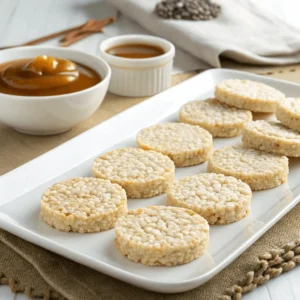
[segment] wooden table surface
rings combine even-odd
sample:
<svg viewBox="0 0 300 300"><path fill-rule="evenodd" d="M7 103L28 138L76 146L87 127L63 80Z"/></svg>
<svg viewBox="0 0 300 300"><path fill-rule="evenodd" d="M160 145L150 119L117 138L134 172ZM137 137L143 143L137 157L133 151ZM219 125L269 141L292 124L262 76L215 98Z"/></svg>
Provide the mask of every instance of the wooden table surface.
<svg viewBox="0 0 300 300"><path fill-rule="evenodd" d="M83 23L88 19L94 18L100 19L112 14L115 11L99 0L32 0L0 0L0 46L18 44L40 36ZM284 274L277 278L262 286L243 298L245 300L300 300L300 267L298 267L288 273ZM261 0L260 3L266 11L270 10L288 22L300 28L300 20L299 16L300 2L296 0ZM98 45L103 36L94 35L78 43L72 47L79 50L83 50L91 54L96 54ZM21 294L16 295L10 292L8 286L0 286L0 300L24 300L28 299L25 295ZM52 40L48 45L57 45L57 40Z"/></svg>

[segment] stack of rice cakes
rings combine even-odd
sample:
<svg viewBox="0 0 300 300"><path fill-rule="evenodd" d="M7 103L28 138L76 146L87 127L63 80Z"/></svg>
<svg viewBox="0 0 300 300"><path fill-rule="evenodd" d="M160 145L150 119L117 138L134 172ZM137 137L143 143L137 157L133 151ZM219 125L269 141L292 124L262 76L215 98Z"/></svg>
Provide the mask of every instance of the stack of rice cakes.
<svg viewBox="0 0 300 300"><path fill-rule="evenodd" d="M130 260L152 266L172 266L187 263L201 256L207 248L209 239L209 225L233 223L250 214L252 191L272 188L286 182L288 174L288 156L300 157L300 113L300 100L287 98L279 91L264 84L247 80L232 79L224 81L217 85L214 98L189 102L182 106L179 113L179 123L167 123L155 125L142 129L137 135L136 140L139 148L129 148L117 149L101 155L95 159L92 168L93 178L74 178L58 183L51 187L43 194L41 204L41 217L51 226L61 231L90 232L99 232L115 227L116 245L120 252ZM151 206L127 211L127 199L150 198L167 192L166 206ZM175 168L196 165L208 161L207 172L174 180ZM242 134L243 145L235 145L221 148L213 152L213 137L232 137ZM275 113L280 122L252 121L252 112Z"/></svg>

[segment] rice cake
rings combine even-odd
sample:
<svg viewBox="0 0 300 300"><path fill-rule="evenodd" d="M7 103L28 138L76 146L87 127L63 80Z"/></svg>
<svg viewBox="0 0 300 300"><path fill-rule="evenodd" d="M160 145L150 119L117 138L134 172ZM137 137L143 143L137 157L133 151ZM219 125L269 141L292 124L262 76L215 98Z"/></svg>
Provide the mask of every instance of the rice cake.
<svg viewBox="0 0 300 300"><path fill-rule="evenodd" d="M278 103L276 111L276 116L279 121L286 126L298 132L300 132L300 98L287 98Z"/></svg>
<svg viewBox="0 0 300 300"><path fill-rule="evenodd" d="M174 163L176 167L181 167L199 164L208 160L212 152L213 143L211 134L198 126L180 123L164 123L142 129L137 135L137 144L142 148L146 150L154 150L168 156Z"/></svg>
<svg viewBox="0 0 300 300"><path fill-rule="evenodd" d="M161 206L151 206L144 208L139 208L129 211L127 215L119 218L115 226L116 240L116 244L120 252L129 259L133 261L142 263L149 266L173 266L187 263L201 256L207 247L209 239L209 226L206 220L194 212L190 210L182 208Z"/></svg>
<svg viewBox="0 0 300 300"><path fill-rule="evenodd" d="M83 178L79 177L66 180L55 184L44 192L41 199L41 217L46 223L55 228L62 231L71 231L83 233L86 232L95 232L104 231L114 227L116 220L127 213L127 200L125 190L118 185L102 179L94 178Z"/></svg>
<svg viewBox="0 0 300 300"><path fill-rule="evenodd" d="M221 82L216 86L215 93L215 97L221 102L238 108L247 109L254 112L270 113L275 112L278 102L285 98L284 94L274 88L262 83L246 80L234 79L230 79Z"/></svg>
<svg viewBox="0 0 300 300"><path fill-rule="evenodd" d="M247 216L250 211L250 204L252 196L252 191L248 185L235 177L212 173L197 174L199 175L188 176L181 179L170 184L167 190L168 204L169 205L190 209L199 214L207 220L209 224L228 224L239 220Z"/></svg>
<svg viewBox="0 0 300 300"><path fill-rule="evenodd" d="M242 138L243 144L246 148L251 148L272 153L293 157L300 157L300 134L285 126L278 122L274 122L262 120L256 120L258 121L253 121L246 124L242 134Z"/></svg>
<svg viewBox="0 0 300 300"><path fill-rule="evenodd" d="M240 145L236 145L234 146L229 146L221 148L215 151L214 152L208 162L208 166L207 168L208 172L218 173L237 178L248 184L252 190L263 190L275 187L280 185L287 181L288 175L288 161L287 157L269 153L253 149L249 149L245 148Z"/></svg>
<svg viewBox="0 0 300 300"><path fill-rule="evenodd" d="M179 121L185 123L193 125L197 125L205 129L211 133L213 137L231 137L239 135L245 123L252 120L252 113L248 110L239 109L234 107L231 107L225 104L221 103L215 99L211 98L211 99L191 101L182 106L179 113Z"/></svg>
<svg viewBox="0 0 300 300"><path fill-rule="evenodd" d="M122 186L125 190L128 198L147 198L159 195L165 193L168 183L173 181L175 172L175 168L174 164L170 158L160 153L153 151L148 151L137 148L122 148L104 154L95 159L92 169L93 176L100 178L109 180Z"/></svg>

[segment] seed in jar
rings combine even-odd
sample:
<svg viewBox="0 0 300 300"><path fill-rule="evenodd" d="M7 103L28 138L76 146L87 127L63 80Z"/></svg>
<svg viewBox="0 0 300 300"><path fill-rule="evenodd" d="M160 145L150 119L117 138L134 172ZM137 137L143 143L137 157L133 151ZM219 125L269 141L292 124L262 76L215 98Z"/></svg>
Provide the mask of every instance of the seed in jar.
<svg viewBox="0 0 300 300"><path fill-rule="evenodd" d="M235 177L212 173L204 173L185 177L180 180L174 182L169 185L167 191L168 201L168 205L190 209L199 214L207 220L209 224L228 224L239 220L247 216L250 211L250 205L252 194L250 187L245 183Z"/></svg>
<svg viewBox="0 0 300 300"><path fill-rule="evenodd" d="M179 121L181 122L200 126L205 129L211 133L213 137L231 137L236 136L240 134L245 123L252 120L252 113L248 110L240 109L221 103L215 99L209 99L203 100L191 101L182 106L179 113Z"/></svg>
<svg viewBox="0 0 300 300"><path fill-rule="evenodd" d="M291 129L286 127L278 122L274 122L262 120L258 120L247 123L243 129L242 138L243 143L246 148L251 148L272 153L293 157L300 157L300 133L296 132Z"/></svg>
<svg viewBox="0 0 300 300"><path fill-rule="evenodd" d="M92 169L93 175L95 177L109 180L122 186L125 190L128 198L150 198L165 193L168 183L172 182L174 178L175 168L174 164L170 158L160 153L153 151L148 151L137 148L121 148L104 154L95 159Z"/></svg>
<svg viewBox="0 0 300 300"><path fill-rule="evenodd" d="M210 159L209 159L207 168L208 172L223 174L227 176L232 176L248 184L253 191L269 189L280 185L287 181L289 169L288 168L288 160L286 156L277 155L253 149L247 149L240 145L233 146L229 146L218 149L214 151Z"/></svg>
<svg viewBox="0 0 300 300"><path fill-rule="evenodd" d="M127 215L119 218L115 226L116 242L117 247L122 254L132 261L141 263L150 266L173 266L187 263L200 257L207 248L209 239L209 226L206 220L199 215L192 211L184 208L160 206L150 206L145 208L139 208L129 211Z"/></svg>
<svg viewBox="0 0 300 300"><path fill-rule="evenodd" d="M41 217L47 224L61 231L71 231L83 233L88 232L95 232L104 231L114 227L116 220L127 213L127 199L125 191L122 187L109 181L96 178L84 178L80 177L66 180L55 184L44 192L41 199Z"/></svg>
<svg viewBox="0 0 300 300"><path fill-rule="evenodd" d="M275 112L278 103L285 98L284 94L272 87L265 84L248 80L232 79L222 81L216 86L215 93L215 98L221 102L234 107L245 109L255 112L270 113Z"/></svg>
<svg viewBox="0 0 300 300"><path fill-rule="evenodd" d="M300 132L300 98L286 98L278 103L276 111L276 116L279 121L286 126L298 132Z"/></svg>
<svg viewBox="0 0 300 300"><path fill-rule="evenodd" d="M146 150L153 150L168 156L174 162L176 167L190 166L198 164L208 160L212 152L212 137L210 133L204 129L199 127L181 123L166 123L162 124L159 124L142 129L137 135L137 144L142 148Z"/></svg>

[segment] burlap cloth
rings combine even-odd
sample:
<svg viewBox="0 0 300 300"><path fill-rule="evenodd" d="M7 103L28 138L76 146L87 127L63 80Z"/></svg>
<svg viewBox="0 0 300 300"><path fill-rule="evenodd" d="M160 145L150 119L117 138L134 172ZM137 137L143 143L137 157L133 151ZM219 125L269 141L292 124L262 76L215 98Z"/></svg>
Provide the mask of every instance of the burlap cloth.
<svg viewBox="0 0 300 300"><path fill-rule="evenodd" d="M2 284L9 284L13 292L23 292L32 297L40 297L46 299L94 300L99 299L139 299L152 300L157 299L188 300L201 299L205 300L224 299L241 299L243 293L250 291L271 278L291 269L300 262L300 205L298 205L253 245L229 266L203 286L188 292L174 295L165 295L143 290L112 278L69 260L25 241L0 229L0 280ZM60 135L44 137L29 136L18 133L0 123L0 175L5 173L53 148L129 107L146 99L131 99L108 95L100 108L93 116L70 131ZM254 67L237 65L227 61L223 65L231 68L240 69L300 83L300 66L276 67ZM196 74L190 73L174 76L172 84L176 84Z"/></svg>

